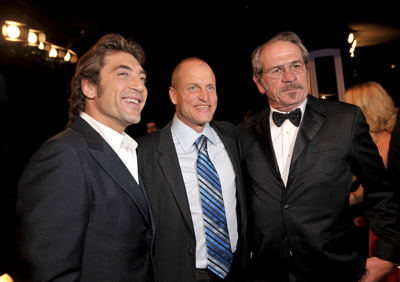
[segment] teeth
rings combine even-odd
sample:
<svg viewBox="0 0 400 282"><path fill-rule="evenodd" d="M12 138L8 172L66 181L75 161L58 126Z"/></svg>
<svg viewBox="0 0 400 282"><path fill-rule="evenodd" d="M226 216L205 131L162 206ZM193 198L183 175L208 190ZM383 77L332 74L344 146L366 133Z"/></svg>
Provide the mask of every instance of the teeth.
<svg viewBox="0 0 400 282"><path fill-rule="evenodd" d="M200 106L196 106L196 108L205 108L203 109L207 108L209 108L211 107L207 105L203 105L203 107L201 104Z"/></svg>
<svg viewBox="0 0 400 282"><path fill-rule="evenodd" d="M128 98L124 99L124 100L130 103L140 104L139 103L139 101L135 99L131 99Z"/></svg>

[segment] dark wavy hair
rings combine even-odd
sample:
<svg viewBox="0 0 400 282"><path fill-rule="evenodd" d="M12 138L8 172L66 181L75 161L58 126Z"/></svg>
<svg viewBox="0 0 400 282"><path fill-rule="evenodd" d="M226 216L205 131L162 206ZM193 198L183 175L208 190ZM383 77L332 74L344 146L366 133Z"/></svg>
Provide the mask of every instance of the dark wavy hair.
<svg viewBox="0 0 400 282"><path fill-rule="evenodd" d="M81 83L84 78L95 84L100 90L100 73L104 65L104 58L107 54L120 51L123 52L128 53L135 57L142 67L145 61L145 53L142 47L136 42L130 39L126 39L119 34L111 33L100 38L96 44L79 59L74 76L71 82L71 94L69 98L69 124L75 120L77 116L79 116L81 112L85 111L86 105L86 99L81 88Z"/></svg>

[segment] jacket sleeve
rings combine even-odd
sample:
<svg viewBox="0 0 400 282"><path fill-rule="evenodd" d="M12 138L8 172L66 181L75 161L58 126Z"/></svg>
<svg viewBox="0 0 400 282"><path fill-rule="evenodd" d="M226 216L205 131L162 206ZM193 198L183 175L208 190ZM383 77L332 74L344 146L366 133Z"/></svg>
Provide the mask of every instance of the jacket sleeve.
<svg viewBox="0 0 400 282"><path fill-rule="evenodd" d="M24 172L19 183L17 195L18 241L18 257L16 275L16 281L78 281L80 277L81 256L89 209L88 193L86 187L85 177L83 174L82 165L76 152L70 145L53 140L43 145L33 157Z"/></svg>

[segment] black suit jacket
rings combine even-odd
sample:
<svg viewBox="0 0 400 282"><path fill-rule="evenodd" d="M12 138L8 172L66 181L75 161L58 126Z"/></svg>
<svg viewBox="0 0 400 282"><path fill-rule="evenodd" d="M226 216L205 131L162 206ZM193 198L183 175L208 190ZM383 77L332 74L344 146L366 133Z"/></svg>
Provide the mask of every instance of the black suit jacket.
<svg viewBox="0 0 400 282"><path fill-rule="evenodd" d="M249 244L252 252L251 269L255 281L288 281L289 268L296 264L297 269L304 281L357 281L364 270L365 259L360 257L353 242L353 226L349 203L353 172L364 186L365 212L374 231L380 238L375 256L394 261L399 260L399 251L395 246L399 246L400 233L399 228L398 204L393 201L393 191L388 183L386 172L381 158L370 136L368 126L360 109L352 105L319 99L309 96L302 123L299 129L293 153L286 188L281 178L271 139L269 120L270 108L239 125L243 159L248 174L249 220Z"/></svg>
<svg viewBox="0 0 400 282"><path fill-rule="evenodd" d="M138 152L139 170L147 191L156 222L157 234L155 239L154 258L158 282L195 282L195 262L196 240L185 186L171 133L171 123L164 128L156 132L147 135L138 140ZM246 281L238 274L243 269L244 259L246 220L246 209L243 182L238 151L237 138L237 129L233 124L226 122L212 122L211 125L218 134L224 144L233 165L236 175L236 185L237 211L239 239L234 261L237 280L229 281Z"/></svg>
<svg viewBox="0 0 400 282"><path fill-rule="evenodd" d="M16 281L83 281L136 282L154 281L153 263L151 255L154 232L154 225L144 190L137 183L119 157L101 136L82 118L78 117L71 127L49 140L35 153L20 179L17 196L18 236L19 257L15 277Z"/></svg>
<svg viewBox="0 0 400 282"><path fill-rule="evenodd" d="M399 194L400 192L400 111L397 115L397 121L395 126L391 137L389 150L388 161L388 170L391 182L394 187L397 191Z"/></svg>

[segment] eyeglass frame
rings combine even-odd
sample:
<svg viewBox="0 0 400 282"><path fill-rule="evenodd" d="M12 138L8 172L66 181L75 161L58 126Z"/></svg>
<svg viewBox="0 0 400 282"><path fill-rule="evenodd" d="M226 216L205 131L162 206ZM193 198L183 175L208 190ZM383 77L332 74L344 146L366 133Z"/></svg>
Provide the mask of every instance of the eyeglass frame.
<svg viewBox="0 0 400 282"><path fill-rule="evenodd" d="M266 74L268 78L275 79L281 78L288 68L292 74L297 75L301 74L302 73L306 70L306 65L304 61L297 60L286 64L287 65L281 65L275 66L266 71L261 71L257 74L261 74L260 75L264 73ZM271 76L272 71L275 71L273 70L277 70L281 71L276 75L278 76ZM299 69L294 69L296 71L293 71L293 68L296 65L301 65Z"/></svg>

